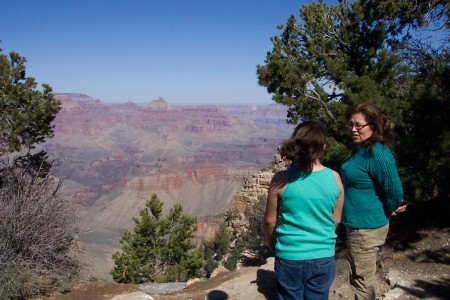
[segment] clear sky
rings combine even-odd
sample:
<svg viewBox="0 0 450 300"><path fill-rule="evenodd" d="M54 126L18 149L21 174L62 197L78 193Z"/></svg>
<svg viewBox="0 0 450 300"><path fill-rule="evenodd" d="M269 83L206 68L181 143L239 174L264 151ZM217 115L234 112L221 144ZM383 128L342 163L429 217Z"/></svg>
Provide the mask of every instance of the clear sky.
<svg viewBox="0 0 450 300"><path fill-rule="evenodd" d="M171 104L272 104L271 96L257 82L256 65L264 63L266 52L272 49L270 37L280 34L277 25L285 23L291 14L297 15L302 5L313 1L303 0L38 0L3 0L0 4L0 47L5 55L14 50L27 58L27 76L34 77L39 84L48 82L55 93L83 93L107 103L121 103L129 101L142 104L161 97Z"/></svg>

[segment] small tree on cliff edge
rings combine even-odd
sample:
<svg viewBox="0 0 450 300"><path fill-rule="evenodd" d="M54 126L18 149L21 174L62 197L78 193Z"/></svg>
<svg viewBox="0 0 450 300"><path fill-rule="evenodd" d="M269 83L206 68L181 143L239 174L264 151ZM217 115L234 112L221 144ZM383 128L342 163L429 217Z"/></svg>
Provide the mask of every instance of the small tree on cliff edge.
<svg viewBox="0 0 450 300"><path fill-rule="evenodd" d="M37 83L33 77L26 77L26 59L15 52L10 52L9 57L1 53L2 49L0 48L0 130L1 134L0 139L0 155L11 153L20 153L13 162L17 165L22 166L27 165L30 170L38 169L42 172L44 166L48 172L51 166L46 161L47 157L45 152L31 153L37 144L43 143L45 139L53 137L53 127L51 124L61 107L59 101L53 96L51 87L47 84L42 84L42 91L37 89Z"/></svg>
<svg viewBox="0 0 450 300"><path fill-rule="evenodd" d="M0 299L27 298L37 294L45 293L57 288L61 291L66 291L77 278L82 267L76 242L80 232L77 213L73 204L59 192L62 182L51 175L52 162L47 162L47 153L33 151L36 145L53 136L53 127L51 123L60 108L60 102L54 98L49 85L43 84L41 90L37 89L37 84L34 78L26 77L25 58L14 52L4 55L0 48L0 259Z"/></svg>
<svg viewBox="0 0 450 300"><path fill-rule="evenodd" d="M176 281L184 281L191 277L196 276L202 265L202 255L200 251L194 249L195 245L192 241L197 225L196 219L190 216L182 214L183 209L180 204L173 205L167 215L162 216L163 204L154 193L146 203L146 208L140 211L140 218L132 218L135 223L134 232L125 231L121 239L122 251L113 254L114 267L111 274L116 282L123 283L165 282Z"/></svg>

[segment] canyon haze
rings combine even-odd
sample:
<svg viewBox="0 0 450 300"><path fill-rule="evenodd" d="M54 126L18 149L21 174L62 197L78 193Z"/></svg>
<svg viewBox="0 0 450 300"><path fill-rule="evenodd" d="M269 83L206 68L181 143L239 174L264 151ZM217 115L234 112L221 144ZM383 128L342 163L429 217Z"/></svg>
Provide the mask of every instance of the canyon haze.
<svg viewBox="0 0 450 300"><path fill-rule="evenodd" d="M82 94L57 94L54 96L62 102L62 108L53 121L55 136L42 145L52 159L58 163L54 170L57 177L64 179L63 192L78 208L83 234L79 240L85 250L84 259L87 265L85 276L111 280L109 273L113 266L111 254L120 249L120 239L124 230L131 230L134 224L132 220L145 205L145 201L155 192L163 202L165 212L178 203L182 204L184 212L200 219L221 214L227 211L234 193L241 189L243 179L269 166L281 142L289 136L294 128L286 123L286 107L277 104L259 105L171 105L161 98L140 105L130 102L122 104L106 104ZM198 242L213 236L216 228L206 223L199 223Z"/></svg>

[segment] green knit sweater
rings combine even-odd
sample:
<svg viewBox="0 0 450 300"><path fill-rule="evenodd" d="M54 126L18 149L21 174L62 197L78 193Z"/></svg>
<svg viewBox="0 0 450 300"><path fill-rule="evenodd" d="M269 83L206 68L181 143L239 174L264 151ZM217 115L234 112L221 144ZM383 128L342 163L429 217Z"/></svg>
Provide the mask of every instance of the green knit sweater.
<svg viewBox="0 0 450 300"><path fill-rule="evenodd" d="M373 148L373 153L370 153L367 149L360 147L355 148L350 158L342 165L341 170L345 192L344 206L342 220L342 224L351 228L368 229L379 228L386 225L389 221L389 217L394 210L398 208L403 198L403 191L401 182L396 165L395 159L389 148L380 143L376 143Z"/></svg>

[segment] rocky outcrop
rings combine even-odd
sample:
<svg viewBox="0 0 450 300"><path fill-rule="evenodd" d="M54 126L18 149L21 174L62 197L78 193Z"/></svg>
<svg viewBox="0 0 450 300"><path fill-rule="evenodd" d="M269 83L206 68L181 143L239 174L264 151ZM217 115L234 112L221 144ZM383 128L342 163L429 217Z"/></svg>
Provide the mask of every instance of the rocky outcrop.
<svg viewBox="0 0 450 300"><path fill-rule="evenodd" d="M224 220L224 214L213 216L208 216L199 218L197 225L197 229L195 239L195 244L199 247L206 241L212 241L215 237L219 231L220 227Z"/></svg>
<svg viewBox="0 0 450 300"><path fill-rule="evenodd" d="M286 168L289 162L281 158L279 154L276 154L273 159L269 167L250 176L243 177L241 187L237 192L233 194L230 207L225 214L203 217L198 220L197 230L195 240L197 246L202 245L204 241L212 241L219 231L221 224L226 223L227 230L234 235L239 235L246 231L250 224L246 212L250 210L266 199L271 180L275 172Z"/></svg>
<svg viewBox="0 0 450 300"><path fill-rule="evenodd" d="M290 162L286 160L283 160L279 154L276 154L273 159L269 167L259 172L248 177L244 177L242 181L242 188L233 195L230 208L227 212L228 216L228 222L225 217L220 216L219 219L227 222L228 231L236 235L239 235L247 230L250 224L246 212L254 210L255 207L267 198L267 196L271 180L274 174L278 171L285 169ZM203 220L208 225L202 224L202 229L213 223ZM208 238L212 238L215 236L208 236ZM210 225L218 230L218 226L214 227Z"/></svg>

